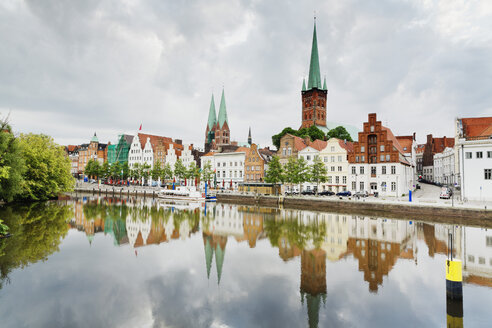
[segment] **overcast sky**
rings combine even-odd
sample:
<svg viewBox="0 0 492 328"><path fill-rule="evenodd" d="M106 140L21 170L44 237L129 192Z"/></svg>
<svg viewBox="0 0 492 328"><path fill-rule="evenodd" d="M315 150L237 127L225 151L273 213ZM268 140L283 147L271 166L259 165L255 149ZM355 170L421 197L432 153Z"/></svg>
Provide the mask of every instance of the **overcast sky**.
<svg viewBox="0 0 492 328"><path fill-rule="evenodd" d="M321 73L326 76L328 90L328 120L348 123L361 128L369 113L373 112L398 135L417 133L418 141L423 142L426 134L454 136L454 117L492 116L492 1L383 1L285 1L249 1L227 0L220 1L54 0L1 0L0 5L0 113L4 116L10 112L10 120L16 132L32 132L52 135L61 144L88 142L95 130L101 142L114 141L119 133L135 133L141 123L145 132L168 136L203 146L206 122L212 92L218 108L221 90L224 85L232 140L246 141L249 125L255 142L265 145L271 144L271 136L287 126L299 128L302 78L308 74L314 12L316 12Z"/></svg>

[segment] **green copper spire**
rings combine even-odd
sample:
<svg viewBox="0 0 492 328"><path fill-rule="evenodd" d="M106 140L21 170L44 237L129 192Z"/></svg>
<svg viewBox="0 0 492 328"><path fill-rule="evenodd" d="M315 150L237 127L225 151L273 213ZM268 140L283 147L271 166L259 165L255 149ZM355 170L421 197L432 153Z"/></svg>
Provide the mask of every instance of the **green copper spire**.
<svg viewBox="0 0 492 328"><path fill-rule="evenodd" d="M314 23L313 37L311 54L310 65L308 83L308 89L316 88L321 90L321 83L320 72L319 61L317 41L316 27L316 23Z"/></svg>
<svg viewBox="0 0 492 328"><path fill-rule="evenodd" d="M210 274L212 261L213 255L213 249L210 242L210 237L204 235L205 241L205 250L206 264L207 274L207 278L209 278Z"/></svg>
<svg viewBox="0 0 492 328"><path fill-rule="evenodd" d="M303 77L302 91L306 91L305 77L304 79Z"/></svg>
<svg viewBox="0 0 492 328"><path fill-rule="evenodd" d="M208 121L208 127L210 131L216 123L217 119L216 117L216 113L214 100L213 93L212 95L209 112Z"/></svg>
<svg viewBox="0 0 492 328"><path fill-rule="evenodd" d="M217 274L218 280L218 284L220 284L221 277L222 271L223 262L224 260L225 250L222 250L222 249L219 243L218 243L215 250L215 255Z"/></svg>
<svg viewBox="0 0 492 328"><path fill-rule="evenodd" d="M98 139L96 133L94 133L94 135L91 140L91 142L95 142L98 143Z"/></svg>
<svg viewBox="0 0 492 328"><path fill-rule="evenodd" d="M225 124L224 123L228 122L226 108L224 92L224 89L223 89L220 103L218 120L219 126L219 128L223 128L221 127Z"/></svg>
<svg viewBox="0 0 492 328"><path fill-rule="evenodd" d="M324 77L323 88L323 90L327 90L326 81L326 77Z"/></svg>

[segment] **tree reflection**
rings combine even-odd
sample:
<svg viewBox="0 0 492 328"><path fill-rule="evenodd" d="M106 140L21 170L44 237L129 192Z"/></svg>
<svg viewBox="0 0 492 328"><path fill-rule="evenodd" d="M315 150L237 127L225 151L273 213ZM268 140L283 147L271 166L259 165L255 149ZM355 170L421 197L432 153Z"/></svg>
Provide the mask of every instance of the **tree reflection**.
<svg viewBox="0 0 492 328"><path fill-rule="evenodd" d="M73 215L72 206L51 202L22 205L10 206L0 209L0 216L5 219L10 228L13 237L0 241L0 289L5 281L9 282L9 275L12 270L19 267L23 268L40 260L46 260L48 256L54 252L59 250L59 245L61 241L66 235L69 227L67 221Z"/></svg>

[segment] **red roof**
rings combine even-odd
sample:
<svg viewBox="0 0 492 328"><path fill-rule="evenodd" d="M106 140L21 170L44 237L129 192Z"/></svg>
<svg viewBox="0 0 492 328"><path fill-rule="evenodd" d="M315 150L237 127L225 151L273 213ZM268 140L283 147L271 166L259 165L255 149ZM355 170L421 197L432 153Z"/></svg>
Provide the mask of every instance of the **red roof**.
<svg viewBox="0 0 492 328"><path fill-rule="evenodd" d="M387 131L387 138L393 142L393 146L401 153L403 154L406 152L404 152L402 147L398 140L394 135L392 131L388 128L383 126L380 128Z"/></svg>
<svg viewBox="0 0 492 328"><path fill-rule="evenodd" d="M310 142L308 146L309 146L319 151L320 151L326 147L327 142L322 140L317 139L316 141Z"/></svg>
<svg viewBox="0 0 492 328"><path fill-rule="evenodd" d="M338 139L340 147L344 148L347 152L353 152L354 148L354 143L349 141L345 142L344 140Z"/></svg>
<svg viewBox="0 0 492 328"><path fill-rule="evenodd" d="M444 137L442 138L433 138L433 153L439 153L443 152L445 148L450 147L454 147L455 140L454 138Z"/></svg>
<svg viewBox="0 0 492 328"><path fill-rule="evenodd" d="M413 143L413 136L396 136L396 138L402 147L404 151L404 152L408 153L411 152L412 147Z"/></svg>
<svg viewBox="0 0 492 328"><path fill-rule="evenodd" d="M423 153L425 149L425 144L418 144L417 146L416 153Z"/></svg>
<svg viewBox="0 0 492 328"><path fill-rule="evenodd" d="M492 135L492 117L480 117L476 118L462 118L461 120L463 127L463 133L466 138L481 137L487 137Z"/></svg>
<svg viewBox="0 0 492 328"><path fill-rule="evenodd" d="M76 145L68 145L67 147L67 151L70 152L76 151L75 150L79 147Z"/></svg>

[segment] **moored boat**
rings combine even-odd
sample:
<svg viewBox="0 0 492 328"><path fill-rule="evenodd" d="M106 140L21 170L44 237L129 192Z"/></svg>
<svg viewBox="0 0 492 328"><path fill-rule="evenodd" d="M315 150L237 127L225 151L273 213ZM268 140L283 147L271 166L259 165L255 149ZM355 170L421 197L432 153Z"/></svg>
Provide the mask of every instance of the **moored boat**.
<svg viewBox="0 0 492 328"><path fill-rule="evenodd" d="M164 189L159 192L158 197L164 199L182 200L195 201L201 201L205 200L205 196L201 192L196 190L194 187L189 187L179 186L174 190L170 190Z"/></svg>

